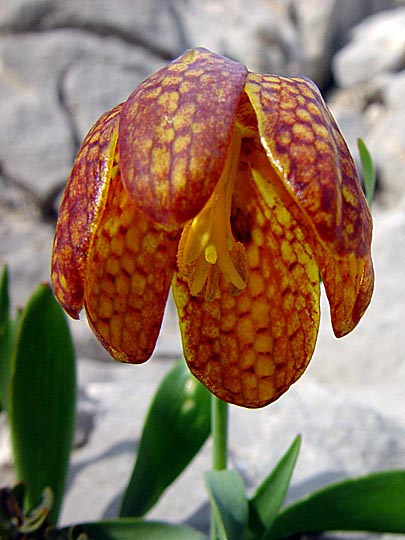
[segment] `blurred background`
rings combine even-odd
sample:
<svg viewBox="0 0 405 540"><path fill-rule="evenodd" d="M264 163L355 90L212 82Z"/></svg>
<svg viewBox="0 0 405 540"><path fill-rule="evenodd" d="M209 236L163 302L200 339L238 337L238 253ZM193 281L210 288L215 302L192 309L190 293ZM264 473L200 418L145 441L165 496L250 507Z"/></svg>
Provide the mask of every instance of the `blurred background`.
<svg viewBox="0 0 405 540"><path fill-rule="evenodd" d="M306 375L272 407L255 412L232 408L231 463L243 473L249 486L255 485L300 431L305 438L294 487L296 495L327 480L383 468L405 467L405 334L404 330L405 286L405 1L397 0L122 0L2 0L0 4L0 262L9 264L13 306L23 305L38 281L49 281L49 258L60 197L81 140L99 115L125 99L142 80L189 47L203 46L245 64L252 71L311 77L319 85L357 161L356 139L362 136L371 152L379 175L373 210L375 223L374 256L377 283L372 305L357 329L349 336L338 341L332 336L326 299L322 299L323 315L317 350ZM68 495L63 518L65 522L114 514L121 489L128 477L139 431L148 401L159 379L181 351L174 309L169 307L154 359L143 367L120 366L108 360L83 321L71 323L79 359L78 425ZM204 519L202 479L196 479L207 466L210 457L207 448L192 470L180 480L182 488L177 487L155 510L155 517L196 521ZM0 484L13 477L5 425L0 422Z"/></svg>

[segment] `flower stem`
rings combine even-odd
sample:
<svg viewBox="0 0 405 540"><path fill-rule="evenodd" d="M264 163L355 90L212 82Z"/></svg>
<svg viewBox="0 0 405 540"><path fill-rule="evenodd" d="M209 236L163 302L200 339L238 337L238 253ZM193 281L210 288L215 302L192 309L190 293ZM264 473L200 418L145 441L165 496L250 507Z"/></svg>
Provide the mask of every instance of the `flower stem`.
<svg viewBox="0 0 405 540"><path fill-rule="evenodd" d="M227 444L228 422L228 404L224 402L215 396L211 394L211 428L213 448L212 451L212 470L222 470L227 468ZM210 539L213 540L218 540L218 529L213 508L211 508Z"/></svg>
<svg viewBox="0 0 405 540"><path fill-rule="evenodd" d="M213 444L212 465L213 470L219 470L226 469L227 465L227 443L228 421L228 404L213 395L211 397L211 420L212 424L211 428Z"/></svg>

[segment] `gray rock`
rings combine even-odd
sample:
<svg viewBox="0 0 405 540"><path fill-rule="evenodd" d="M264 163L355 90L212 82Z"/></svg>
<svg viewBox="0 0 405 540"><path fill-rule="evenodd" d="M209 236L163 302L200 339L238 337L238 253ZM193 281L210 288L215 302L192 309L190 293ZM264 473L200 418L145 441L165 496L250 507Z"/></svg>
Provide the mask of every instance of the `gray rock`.
<svg viewBox="0 0 405 540"><path fill-rule="evenodd" d="M48 30L56 28L72 28L81 29L102 36L114 35L133 45L141 45L147 50L152 51L165 58L179 54L184 47L179 30L179 23L171 1L149 0L117 0L113 2L105 0L52 0L15 0L4 3L0 9L0 28L10 31L19 31L31 29L40 30Z"/></svg>
<svg viewBox="0 0 405 540"><path fill-rule="evenodd" d="M247 65L250 70L260 72L276 72L280 74L288 74L296 64L296 55L299 50L299 42L295 31L288 15L287 4L278 0L273 0L269 2L258 0L248 4L242 0L214 0L207 2L177 0L175 6L183 27L185 41L192 47L203 46L214 51L228 56Z"/></svg>
<svg viewBox="0 0 405 540"><path fill-rule="evenodd" d="M8 427L8 423L6 415L4 412L0 412L0 488L14 485L16 478L12 453L10 436Z"/></svg>
<svg viewBox="0 0 405 540"><path fill-rule="evenodd" d="M365 115L369 125L369 130L366 138L370 151L377 164L382 192L382 199L387 206L400 206L405 199L405 184L403 180L403 173L405 165L405 135L403 127L405 123L405 113L403 97L405 93L405 69L400 72L387 75L380 80L382 105L376 106Z"/></svg>
<svg viewBox="0 0 405 540"><path fill-rule="evenodd" d="M0 217L0 264L7 263L10 273L10 290L13 306L23 307L39 282L49 281L49 270L50 250L52 245L54 230L52 225L40 222L22 214L16 213L9 213Z"/></svg>
<svg viewBox="0 0 405 540"><path fill-rule="evenodd" d="M395 3L389 0L371 2L367 0L354 1L350 0L308 0L304 2L300 0L293 0L290 4L290 10L300 38L300 49L295 53L302 55L298 64L298 72L312 78L318 85L322 87L329 83L331 75L331 62L334 55L346 40L351 29L364 18L380 10L394 7Z"/></svg>
<svg viewBox="0 0 405 540"><path fill-rule="evenodd" d="M0 3L0 28L3 32L26 31L35 28L44 16L51 11L54 3L54 0L11 0Z"/></svg>
<svg viewBox="0 0 405 540"><path fill-rule="evenodd" d="M61 92L65 108L69 112L74 131L80 141L99 116L127 98L138 85L152 73L158 70L164 62L139 47L129 47L115 38L102 39L92 37L89 41L94 42L89 51L84 51L80 58L66 71L61 87Z"/></svg>
<svg viewBox="0 0 405 540"><path fill-rule="evenodd" d="M4 175L16 181L31 191L38 198L45 197L66 174L70 166L73 149L70 131L65 119L63 109L59 106L57 89L59 76L69 60L66 52L51 39L44 39L37 35L1 36L0 43L1 70L0 75L0 112L2 119L2 128L0 132L0 160ZM35 55L30 54L35 47Z"/></svg>
<svg viewBox="0 0 405 540"><path fill-rule="evenodd" d="M405 69L397 73L383 74L366 83L342 89L338 89L329 103L336 119L343 132L358 163L357 137L363 138L371 153L378 175L378 200L387 207L395 207L401 205L405 197L405 185L403 181L403 172L405 164L405 140L403 126L405 121L403 103L403 98L405 91Z"/></svg>
<svg viewBox="0 0 405 540"><path fill-rule="evenodd" d="M2 36L0 40L1 69L0 74L0 112L2 119L2 128L0 132L0 161L4 175L17 181L41 201L46 200L51 194L55 195L59 187L66 181L77 147L83 135L100 114L128 96L129 92L161 64L154 56L135 46L131 47L115 38L102 38L72 30L61 30L45 33Z"/></svg>
<svg viewBox="0 0 405 540"><path fill-rule="evenodd" d="M330 81L330 63L336 48L344 42L350 29L363 18L379 10L393 7L394 2L387 0L372 2L365 0L354 2L350 0L308 0L304 2L297 0L286 2L279 0L266 1L256 0L247 4L241 0L214 0L207 2L177 0L175 4L179 19L183 27L185 39L189 46L201 45L231 57L247 65L251 71L276 73L283 75L305 75L310 77L322 86Z"/></svg>
<svg viewBox="0 0 405 540"><path fill-rule="evenodd" d="M322 384L330 384L342 391L351 392L358 397L366 396L370 403L383 414L391 417L405 427L405 422L403 414L404 402L405 365L403 361L403 352L405 348L405 335L402 328L402 321L404 309L403 278L403 269L405 265L405 205L403 204L388 213L376 204L373 209L374 221L373 255L376 277L375 289L370 306L358 326L352 333L341 339L334 338L331 329L326 298L323 296L321 308L323 315L315 355L309 366L309 374Z"/></svg>
<svg viewBox="0 0 405 540"><path fill-rule="evenodd" d="M405 24L405 8L401 7L396 9L376 14L360 23L353 31L350 42L336 54L332 62L334 76L338 84L342 87L351 86L369 81L381 73L397 71L405 67L404 59L405 49L405 35L403 31Z"/></svg>

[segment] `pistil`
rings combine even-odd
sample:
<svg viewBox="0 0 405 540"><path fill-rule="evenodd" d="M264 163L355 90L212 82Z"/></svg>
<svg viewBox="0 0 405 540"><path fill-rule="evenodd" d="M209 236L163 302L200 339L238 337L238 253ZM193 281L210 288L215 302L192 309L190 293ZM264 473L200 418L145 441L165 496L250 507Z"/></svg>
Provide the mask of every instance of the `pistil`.
<svg viewBox="0 0 405 540"><path fill-rule="evenodd" d="M180 242L178 253L179 271L187 277L192 295L204 295L208 299L214 299L217 293L220 273L226 278L233 293L238 294L246 287L246 267L244 247L234 239L231 228L230 221L232 197L238 169L241 141L240 129L235 128L231 141L224 168L217 186L206 204L199 214L185 226Z"/></svg>

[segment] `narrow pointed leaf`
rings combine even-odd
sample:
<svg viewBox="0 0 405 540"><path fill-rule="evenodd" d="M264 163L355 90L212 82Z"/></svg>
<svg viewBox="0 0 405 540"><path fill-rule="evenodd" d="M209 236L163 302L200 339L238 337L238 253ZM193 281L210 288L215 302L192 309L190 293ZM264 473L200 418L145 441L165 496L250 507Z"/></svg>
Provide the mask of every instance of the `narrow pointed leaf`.
<svg viewBox="0 0 405 540"><path fill-rule="evenodd" d="M152 402L146 419L133 472L122 502L120 516L142 516L154 505L168 486L177 478L198 452L210 433L210 393L189 372L184 361L182 360L175 364L166 376L158 389Z"/></svg>
<svg viewBox="0 0 405 540"><path fill-rule="evenodd" d="M48 533L48 540L60 540L64 539L77 540L82 537L91 540L206 540L206 537L200 532L187 526L170 524L157 522L148 522L133 518L122 518L120 519L81 524L74 527L55 530Z"/></svg>
<svg viewBox="0 0 405 540"><path fill-rule="evenodd" d="M238 473L233 470L223 470L219 471L208 471L205 476L209 497L213 508L218 532L220 540L241 540L244 538L248 520L248 502L246 497L244 484L242 479Z"/></svg>
<svg viewBox="0 0 405 540"><path fill-rule="evenodd" d="M7 410L8 394L10 375L10 362L12 342L11 330L12 324L10 317L9 279L8 269L5 265L3 267L0 279L0 410Z"/></svg>
<svg viewBox="0 0 405 540"><path fill-rule="evenodd" d="M54 503L50 517L51 524L56 522L63 494L74 429L75 395L75 356L67 321L62 309L56 301L48 285L40 285L30 299L22 315L12 360L12 373L11 377L9 409L11 435L18 479L27 483L26 504L29 508L37 503L45 487L50 487L54 495Z"/></svg>
<svg viewBox="0 0 405 540"><path fill-rule="evenodd" d="M405 470L375 473L367 476L338 483L318 491L284 509L276 519L271 530L264 536L262 540L274 540L288 537L292 535L310 532L339 531L362 531L388 533L405 533Z"/></svg>
<svg viewBox="0 0 405 540"><path fill-rule="evenodd" d="M359 138L357 141L363 172L363 179L365 190L366 197L369 207L371 207L372 202L374 194L376 182L376 176L374 167L372 159L367 147L362 139Z"/></svg>
<svg viewBox="0 0 405 540"><path fill-rule="evenodd" d="M290 447L270 474L258 488L256 492L250 501L250 528L258 536L262 535L265 531L271 527L279 511L287 493L300 448L301 438L297 436Z"/></svg>

